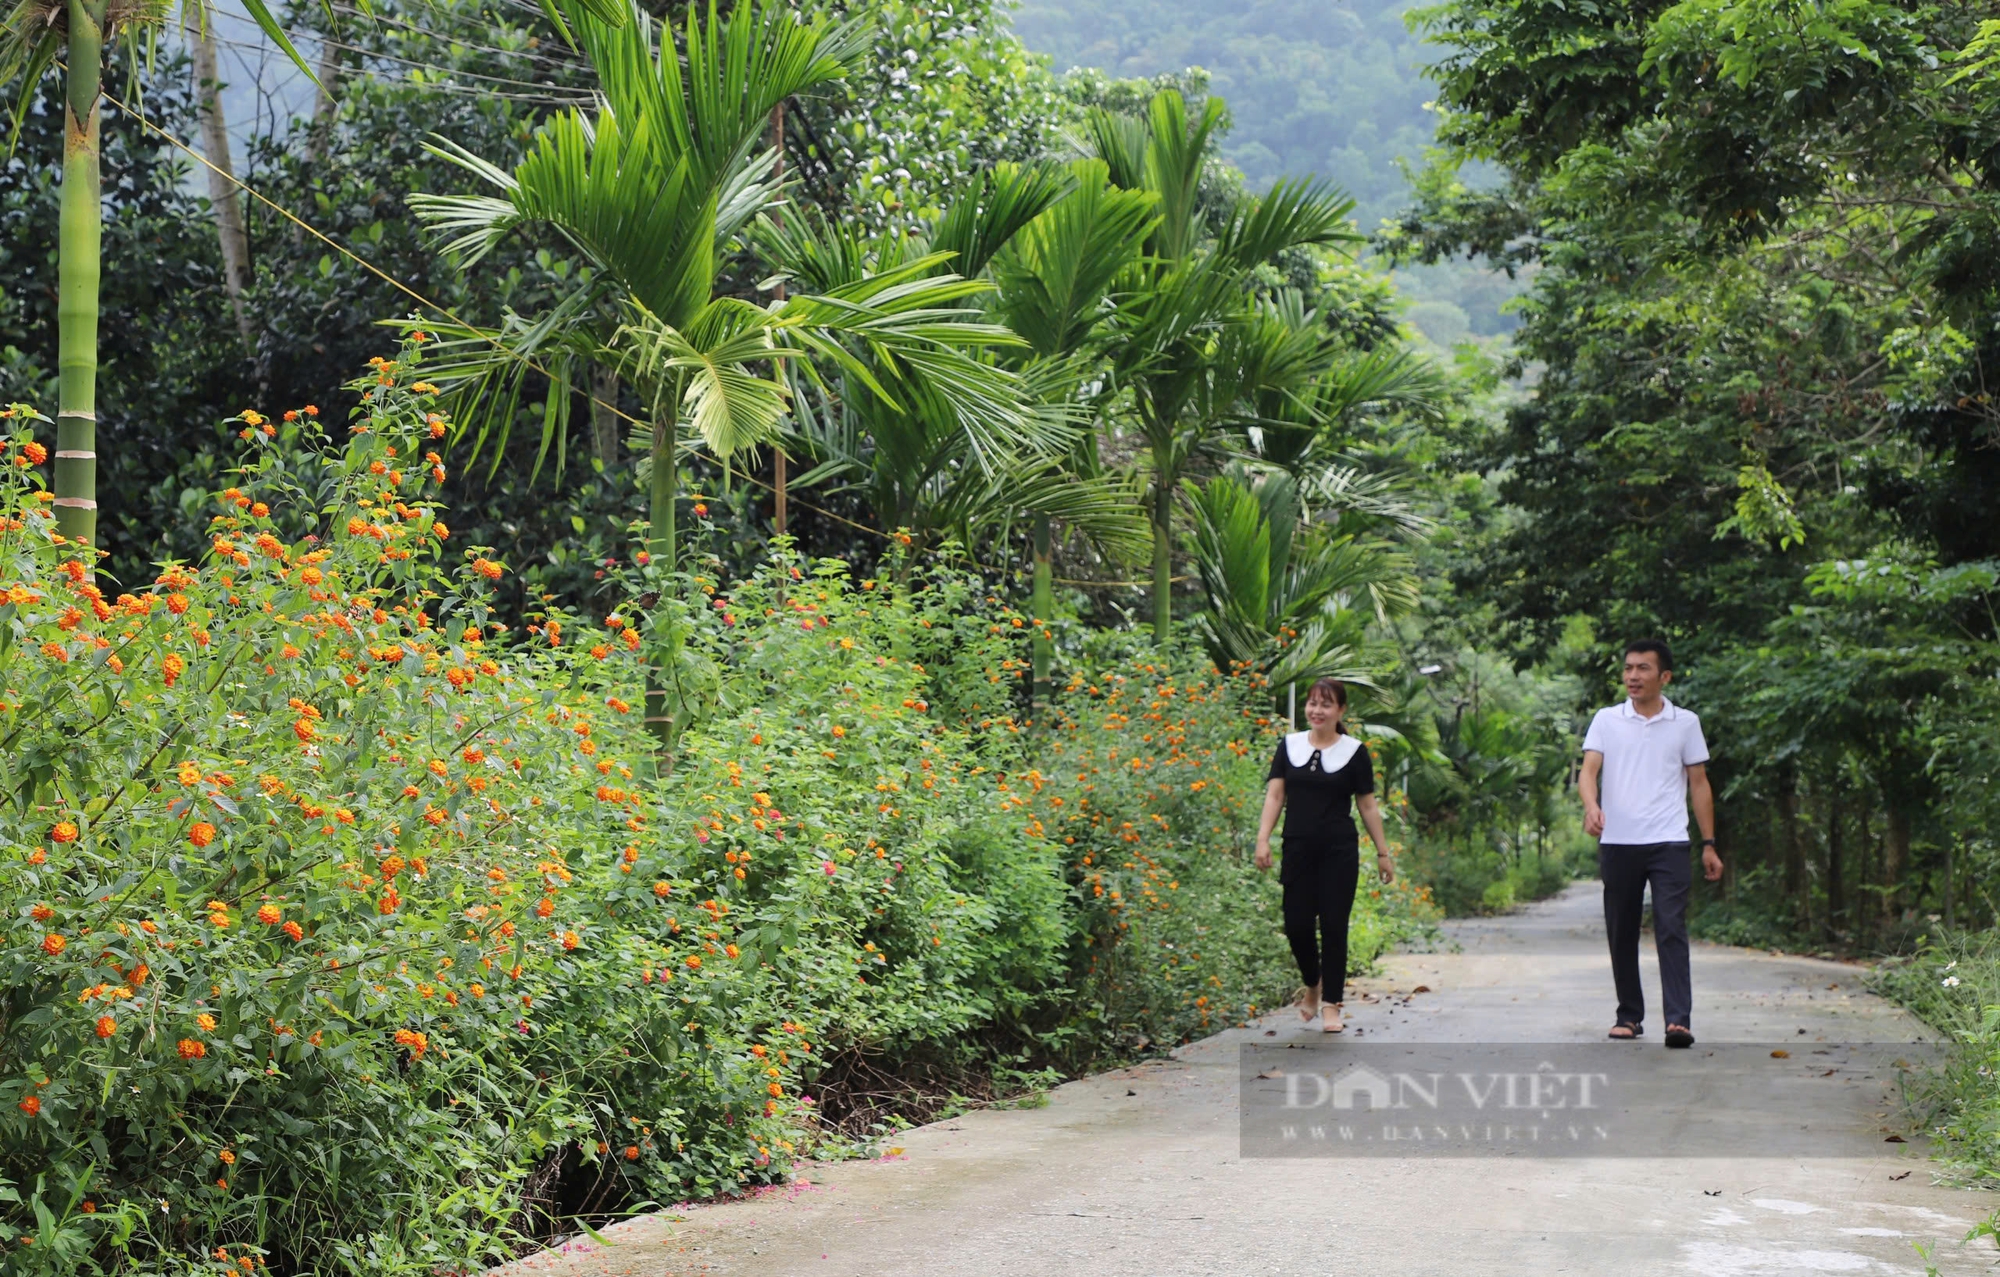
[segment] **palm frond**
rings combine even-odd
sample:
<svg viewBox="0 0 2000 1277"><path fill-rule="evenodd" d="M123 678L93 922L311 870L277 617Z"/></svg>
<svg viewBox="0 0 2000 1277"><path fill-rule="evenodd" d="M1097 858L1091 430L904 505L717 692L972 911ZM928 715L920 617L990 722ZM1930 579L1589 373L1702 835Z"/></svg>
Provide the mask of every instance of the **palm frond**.
<svg viewBox="0 0 2000 1277"><path fill-rule="evenodd" d="M1319 379L1311 398L1313 410L1323 421L1336 422L1365 409L1402 410L1431 421L1441 417L1451 392L1451 380L1434 362L1411 351L1385 346L1335 362Z"/></svg>
<svg viewBox="0 0 2000 1277"><path fill-rule="evenodd" d="M1023 228L1071 191L1077 179L1065 167L1046 163L1022 165L1003 162L976 176L966 189L955 197L936 223L930 235L930 251L951 254L949 271L962 277L977 278L996 254Z"/></svg>
<svg viewBox="0 0 2000 1277"><path fill-rule="evenodd" d="M759 219L749 234L753 245L764 261L795 285L796 290L814 294L829 294L857 285L869 276L876 248L867 229L858 221L832 222L816 206L789 211L781 223L769 217Z"/></svg>
<svg viewBox="0 0 2000 1277"><path fill-rule="evenodd" d="M683 416L710 452L725 459L771 438L787 408L789 388L783 380L751 371L751 365L771 362L783 354L773 340L769 313L743 301L724 298L703 309L685 330L675 329L642 309L617 333L612 346L620 355L618 371L638 384L656 387L658 393L679 390L679 402L661 405L666 411Z"/></svg>
<svg viewBox="0 0 2000 1277"><path fill-rule="evenodd" d="M1273 572L1270 525L1254 493L1226 475L1204 484L1184 483L1183 492L1192 513L1196 573L1219 624L1260 635L1258 646L1269 636Z"/></svg>
<svg viewBox="0 0 2000 1277"><path fill-rule="evenodd" d="M547 380L540 436L532 476L552 460L558 475L564 470L572 394L579 372L592 362L603 338L593 311L601 299L593 288L579 287L544 314L530 319L509 310L496 329L439 320L425 321L422 326L437 338L426 349L425 376L439 387L457 439L471 438L467 464L475 464L490 445L489 475L500 466L526 391L536 377Z"/></svg>
<svg viewBox="0 0 2000 1277"><path fill-rule="evenodd" d="M771 110L787 98L829 85L853 71L867 47L864 28L850 24L836 26L823 15L804 19L790 6L774 1L738 4L723 18L712 0L704 18L694 5L686 15L678 56L673 38L655 39L653 22L635 7L630 20L614 27L593 16L579 15L576 25L613 114L639 121L658 135L663 152L686 157L697 187L719 189L728 174L744 165L765 135Z"/></svg>
<svg viewBox="0 0 2000 1277"><path fill-rule="evenodd" d="M1282 179L1264 197L1243 203L1234 211L1219 236L1216 251L1247 271L1288 249L1304 246L1362 242L1362 237L1348 229L1347 221L1355 202L1334 187L1316 179Z"/></svg>
<svg viewBox="0 0 2000 1277"><path fill-rule="evenodd" d="M1164 90L1153 97L1148 114L1149 135L1146 156L1145 187L1158 195L1160 220L1148 249L1155 255L1168 261L1181 261L1192 255L1201 231L1197 202L1211 143L1225 116L1225 104L1218 98L1204 98L1199 118L1190 121L1185 100L1177 90Z"/></svg>
<svg viewBox="0 0 2000 1277"><path fill-rule="evenodd" d="M1333 523L1337 529L1352 532L1355 519L1377 526L1386 525L1405 537L1425 537L1435 526L1435 521L1421 511L1407 490L1393 478L1364 471L1360 467L1336 464L1308 474L1302 486L1306 502L1318 508L1317 518Z"/></svg>
<svg viewBox="0 0 2000 1277"><path fill-rule="evenodd" d="M1322 610L1327 600L1343 601L1366 595L1377 619L1386 620L1414 608L1418 597L1418 584L1413 564L1405 553L1392 543L1375 539L1315 536L1310 533L1295 540L1293 560L1285 570L1273 617L1282 622L1298 622Z"/></svg>
<svg viewBox="0 0 2000 1277"><path fill-rule="evenodd" d="M1080 144L1087 155L1106 164L1110 182L1121 190L1145 189L1148 140L1147 124L1143 121L1102 107L1095 107L1086 112Z"/></svg>
<svg viewBox="0 0 2000 1277"><path fill-rule="evenodd" d="M1085 537L1108 559L1130 562L1142 560L1150 547L1150 528L1137 492L1128 476L1101 475L1084 478L1059 467L1017 477L1004 489L1004 502L1010 514L1044 514Z"/></svg>
<svg viewBox="0 0 2000 1277"><path fill-rule="evenodd" d="M1207 605L1194 624L1221 670L1246 662L1282 682L1328 674L1340 677L1365 673L1355 667L1368 617L1385 620L1415 607L1417 582L1410 558L1386 541L1327 535L1321 528L1298 528L1299 502L1295 481L1282 472L1253 476L1239 465L1201 485L1185 480L1181 492L1193 518L1193 557ZM1352 605L1361 597L1369 602L1365 613Z"/></svg>
<svg viewBox="0 0 2000 1277"><path fill-rule="evenodd" d="M66 6L58 0L15 0L0 28L0 84L15 83L20 90L13 108L6 155L12 157L42 77L63 53L66 33Z"/></svg>
<svg viewBox="0 0 2000 1277"><path fill-rule="evenodd" d="M1000 296L999 308L1009 324L1038 354L1049 356L1077 349L1096 323L1107 317L1107 300L1115 283L1135 261L1157 221L1157 196L1150 192L1118 190L1111 182L1107 165L1095 159L1072 164L1072 191L1020 230L992 261Z"/></svg>

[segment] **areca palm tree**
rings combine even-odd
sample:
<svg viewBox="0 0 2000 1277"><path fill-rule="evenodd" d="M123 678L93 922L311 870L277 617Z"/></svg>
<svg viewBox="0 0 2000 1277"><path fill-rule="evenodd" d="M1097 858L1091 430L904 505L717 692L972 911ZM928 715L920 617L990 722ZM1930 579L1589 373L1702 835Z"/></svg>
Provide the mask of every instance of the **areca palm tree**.
<svg viewBox="0 0 2000 1277"><path fill-rule="evenodd" d="M1078 404L1090 429L1079 434L1065 466L1069 472L1094 476L1100 467L1094 429L1103 406L1083 391L1104 341L1115 286L1130 275L1159 219L1154 192L1119 189L1111 184L1109 166L1100 160L1081 160L1069 166L1074 186L1064 198L1025 226L994 257L999 312L1040 361L1059 372L1061 401ZM1036 629L1031 642L1031 676L1036 696L1046 688L1053 646L1043 635L1053 612L1053 512L1043 507L1030 514L1033 558L1031 604Z"/></svg>
<svg viewBox="0 0 2000 1277"><path fill-rule="evenodd" d="M65 75L65 122L58 239L58 413L53 489L57 525L64 536L89 544L96 539L96 386L101 267L102 195L100 108L106 51L122 38L130 44L167 23L172 6L165 3L114 4L111 0L15 0L0 27L0 83L18 83L20 95L14 110L13 137L43 75L60 63ZM313 74L263 0L244 0L246 9L264 31L310 79ZM211 0L183 0L181 20L188 28L205 31L216 7Z"/></svg>
<svg viewBox="0 0 2000 1277"><path fill-rule="evenodd" d="M1221 102L1210 98L1194 120L1177 90L1155 95L1144 122L1099 109L1087 117L1088 146L1107 163L1113 184L1154 194L1159 217L1128 285L1121 288L1110 351L1113 386L1131 396L1131 409L1148 456L1155 640L1165 642L1171 627L1171 565L1174 500L1188 466L1224 428L1254 424L1259 396L1301 393L1325 369L1326 349L1261 320L1249 284L1256 269L1291 248L1355 240L1345 223L1353 202L1320 182L1281 182L1262 198L1242 200L1227 214L1214 237L1206 236L1197 197L1209 147L1224 112Z"/></svg>
<svg viewBox="0 0 2000 1277"><path fill-rule="evenodd" d="M740 4L722 19L711 0L706 17L689 12L680 44L633 7L617 25L587 11L568 15L601 83L595 112L568 111L547 123L511 173L445 141L434 150L492 184L495 196L413 196L415 209L469 266L516 227L538 222L560 232L593 266L571 294L541 316L510 315L497 330L441 328L454 359L437 379L453 385L475 437L503 437L525 378L537 368L554 378L543 445L561 434L571 377L589 367L610 367L632 384L651 411L649 555L660 570L672 572L677 554L674 519L680 453L686 444L725 458L773 437L791 403L795 371L835 366L893 406L913 401L976 438L1017 435L1030 425L1020 381L974 352L1013 339L1003 327L985 322L969 302L984 286L944 269L942 254L922 254L867 276L765 304L715 294L719 259L778 198L774 152L764 148L766 122L775 104L845 76L866 47L856 30L799 13L776 0ZM677 630L662 613L653 625L647 717L668 756L692 703L681 669Z"/></svg>

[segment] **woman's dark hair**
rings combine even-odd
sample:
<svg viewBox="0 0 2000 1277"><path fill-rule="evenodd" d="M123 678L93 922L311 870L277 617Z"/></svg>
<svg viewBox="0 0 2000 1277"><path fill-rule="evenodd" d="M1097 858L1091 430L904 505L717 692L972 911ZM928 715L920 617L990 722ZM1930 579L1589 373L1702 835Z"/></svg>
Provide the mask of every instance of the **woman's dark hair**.
<svg viewBox="0 0 2000 1277"><path fill-rule="evenodd" d="M1321 677L1314 682L1308 692L1306 699L1307 703L1317 700L1334 702L1344 711L1348 705L1347 691L1344 684L1341 680L1330 677ZM1337 734L1347 734L1344 721L1337 725Z"/></svg>
<svg viewBox="0 0 2000 1277"><path fill-rule="evenodd" d="M1672 671L1674 667L1670 649L1663 640L1647 638L1633 641L1627 644L1624 655L1628 656L1636 653L1649 654L1655 656L1659 669L1664 672Z"/></svg>

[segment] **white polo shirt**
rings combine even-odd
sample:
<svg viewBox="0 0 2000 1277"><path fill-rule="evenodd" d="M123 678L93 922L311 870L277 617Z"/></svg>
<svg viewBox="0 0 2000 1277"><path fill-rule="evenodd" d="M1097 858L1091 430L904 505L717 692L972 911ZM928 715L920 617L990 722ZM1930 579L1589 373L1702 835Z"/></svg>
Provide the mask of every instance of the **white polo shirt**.
<svg viewBox="0 0 2000 1277"><path fill-rule="evenodd" d="M1664 699L1662 711L1649 719L1638 714L1629 701L1596 712L1581 748L1602 754L1599 801L1606 821L1600 842L1617 845L1639 845L1688 841L1687 766L1705 763L1710 759L1697 715Z"/></svg>

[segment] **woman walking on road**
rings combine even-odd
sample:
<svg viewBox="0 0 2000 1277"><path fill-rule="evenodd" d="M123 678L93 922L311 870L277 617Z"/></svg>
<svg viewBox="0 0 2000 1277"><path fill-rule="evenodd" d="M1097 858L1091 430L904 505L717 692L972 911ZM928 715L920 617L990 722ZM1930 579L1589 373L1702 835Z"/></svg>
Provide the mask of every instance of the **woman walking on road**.
<svg viewBox="0 0 2000 1277"><path fill-rule="evenodd" d="M1376 798L1370 754L1344 727L1347 698L1343 682L1323 677L1313 684L1304 707L1309 730L1287 735L1274 752L1253 860L1259 871L1272 867L1270 841L1281 809L1286 811L1281 872L1284 928L1307 990L1299 1008L1305 1021L1320 1015L1324 1032L1340 1033L1349 921L1358 882L1359 840L1350 805L1358 809L1378 853L1377 866L1382 883L1392 882L1394 874Z"/></svg>

